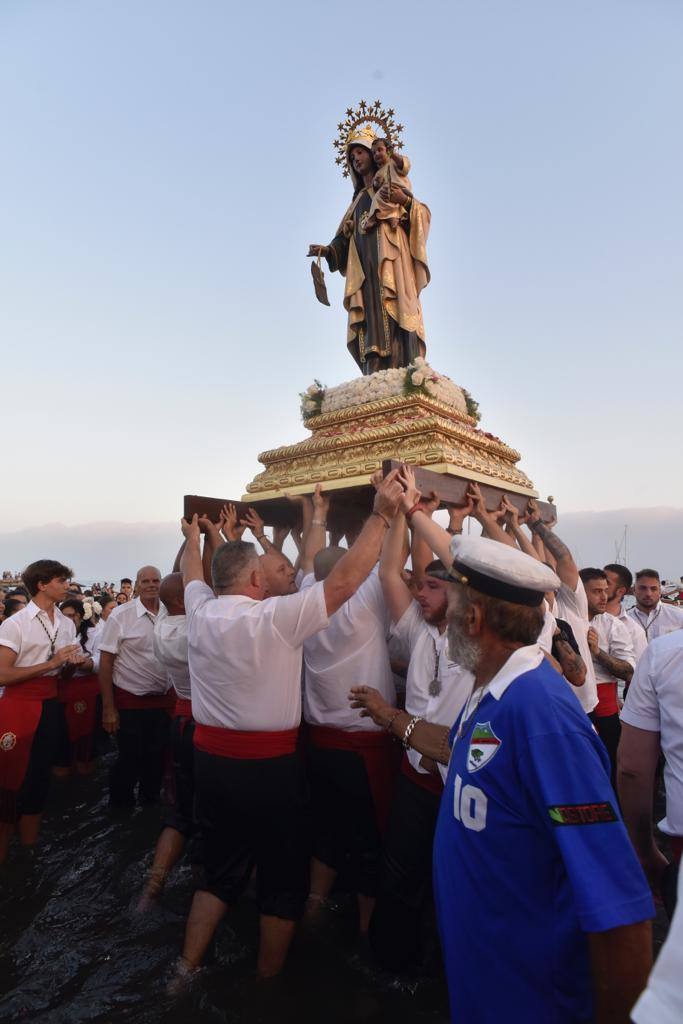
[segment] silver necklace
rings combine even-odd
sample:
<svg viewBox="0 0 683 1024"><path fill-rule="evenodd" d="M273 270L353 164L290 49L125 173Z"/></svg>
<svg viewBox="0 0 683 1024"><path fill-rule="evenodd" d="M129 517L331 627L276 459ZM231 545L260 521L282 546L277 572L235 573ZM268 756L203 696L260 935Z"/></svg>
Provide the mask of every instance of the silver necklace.
<svg viewBox="0 0 683 1024"><path fill-rule="evenodd" d="M430 696L435 697L439 695L442 689L442 683L440 677L440 662L441 654L437 649L436 640L432 637L434 656L434 663L433 678L429 684L428 691Z"/></svg>

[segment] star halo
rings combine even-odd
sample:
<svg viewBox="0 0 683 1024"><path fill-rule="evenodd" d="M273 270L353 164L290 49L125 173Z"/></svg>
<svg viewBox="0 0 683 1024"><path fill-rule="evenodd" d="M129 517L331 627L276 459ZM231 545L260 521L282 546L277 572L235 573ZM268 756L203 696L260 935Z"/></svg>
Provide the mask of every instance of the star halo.
<svg viewBox="0 0 683 1024"><path fill-rule="evenodd" d="M362 126L370 127L373 123L381 128L383 136L388 139L393 149L400 150L403 146L401 135L403 124L397 124L395 120L395 111L391 108L384 109L380 100L376 100L373 104L368 104L365 100L361 100L357 108L347 108L345 119L337 124L338 132L337 137L332 144L337 153L335 163L342 168L343 177L348 177L349 173L346 157L347 147L355 130Z"/></svg>

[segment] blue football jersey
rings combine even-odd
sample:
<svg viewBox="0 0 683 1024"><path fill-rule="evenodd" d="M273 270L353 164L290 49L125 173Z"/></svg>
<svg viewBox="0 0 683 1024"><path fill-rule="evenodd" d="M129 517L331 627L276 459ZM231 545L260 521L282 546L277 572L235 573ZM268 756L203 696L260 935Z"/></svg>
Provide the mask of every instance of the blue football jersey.
<svg viewBox="0 0 683 1024"><path fill-rule="evenodd" d="M568 685L545 660L527 672L529 647L513 654L523 672L497 696L488 691L464 724L461 736L456 739L458 722L451 732L452 753L435 836L434 857L435 896L448 981L452 1020L458 1024L574 1024L592 1020L591 974L586 934L649 919L655 914L650 892L626 832L610 782L608 753Z"/></svg>

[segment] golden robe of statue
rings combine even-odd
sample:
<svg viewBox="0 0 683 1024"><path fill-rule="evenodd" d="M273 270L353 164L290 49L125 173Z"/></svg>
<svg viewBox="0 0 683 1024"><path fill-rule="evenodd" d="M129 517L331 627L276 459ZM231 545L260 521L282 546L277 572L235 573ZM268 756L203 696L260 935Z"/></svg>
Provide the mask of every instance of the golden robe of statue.
<svg viewBox="0 0 683 1024"><path fill-rule="evenodd" d="M370 148L371 138L359 137L350 143L347 151L351 176L355 187L354 199L345 213L335 237L327 248L326 258L331 271L339 270L346 277L344 305L348 313L347 346L364 375L386 368L407 366L415 357L425 354L425 333L419 295L430 279L426 250L426 242L430 225L430 211L426 205L411 196L398 219L377 220L376 226L368 228L367 222L375 193L371 183L365 183L375 171ZM361 169L367 163L357 151L360 146L369 156L368 168L363 176Z"/></svg>

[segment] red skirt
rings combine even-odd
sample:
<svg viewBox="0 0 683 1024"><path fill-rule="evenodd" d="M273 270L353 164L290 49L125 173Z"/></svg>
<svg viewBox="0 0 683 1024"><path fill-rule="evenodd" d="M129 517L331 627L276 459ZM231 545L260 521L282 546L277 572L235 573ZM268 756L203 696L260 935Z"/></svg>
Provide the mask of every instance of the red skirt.
<svg viewBox="0 0 683 1024"><path fill-rule="evenodd" d="M42 713L43 701L57 697L57 677L42 676L6 687L3 695L0 699L0 811L9 813L16 804L17 796L27 772L33 741ZM0 820L11 820L1 813Z"/></svg>
<svg viewBox="0 0 683 1024"><path fill-rule="evenodd" d="M322 726L308 725L308 732L311 745L319 749L332 749L353 751L361 757L365 766L373 802L377 824L382 834L386 826L398 764L399 747L391 735L383 731L345 730Z"/></svg>
<svg viewBox="0 0 683 1024"><path fill-rule="evenodd" d="M92 759L93 738L97 725L97 699L99 695L99 686L97 674L91 674L86 676L75 676L58 683L58 697L63 706L69 741L70 760L86 763Z"/></svg>

